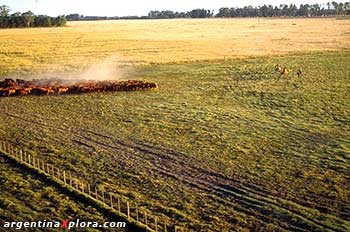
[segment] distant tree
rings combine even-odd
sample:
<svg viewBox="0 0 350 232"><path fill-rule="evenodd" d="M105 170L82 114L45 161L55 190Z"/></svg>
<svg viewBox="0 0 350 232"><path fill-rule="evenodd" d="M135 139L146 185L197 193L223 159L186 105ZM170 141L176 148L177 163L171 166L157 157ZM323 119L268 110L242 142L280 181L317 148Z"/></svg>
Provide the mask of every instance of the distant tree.
<svg viewBox="0 0 350 232"><path fill-rule="evenodd" d="M52 26L51 17L49 17L45 15L38 15L40 16L36 16L34 20L34 26L37 27L48 27Z"/></svg>
<svg viewBox="0 0 350 232"><path fill-rule="evenodd" d="M82 19L85 17L83 15L75 14L70 14L66 16L66 19L69 21L77 21Z"/></svg>
<svg viewBox="0 0 350 232"><path fill-rule="evenodd" d="M191 18L206 18L211 17L213 16L213 12L209 11L211 10L201 9L195 9L189 12L188 13Z"/></svg>
<svg viewBox="0 0 350 232"><path fill-rule="evenodd" d="M218 14L217 13L216 17L231 17L231 9L227 8L220 8Z"/></svg>
<svg viewBox="0 0 350 232"><path fill-rule="evenodd" d="M300 5L300 7L298 13L299 16L309 17L310 15L309 11L310 7L310 5L308 4L304 4L306 5Z"/></svg>
<svg viewBox="0 0 350 232"><path fill-rule="evenodd" d="M9 20L9 27L13 28L20 27L24 27L25 25L25 23L21 16L21 13L20 12L16 12L16 13L11 14Z"/></svg>
<svg viewBox="0 0 350 232"><path fill-rule="evenodd" d="M59 26L57 27L64 26L65 26L67 21L66 17L64 16L59 16L55 18L52 18L51 21L53 26Z"/></svg>
<svg viewBox="0 0 350 232"><path fill-rule="evenodd" d="M7 16L1 16L0 19L0 28L8 28L9 26L10 18Z"/></svg>
<svg viewBox="0 0 350 232"><path fill-rule="evenodd" d="M345 13L346 15L350 15L350 2L345 2L344 7Z"/></svg>
<svg viewBox="0 0 350 232"><path fill-rule="evenodd" d="M344 3L340 2L341 3L338 3L337 11L337 15L343 15L344 13Z"/></svg>
<svg viewBox="0 0 350 232"><path fill-rule="evenodd" d="M336 13L337 15L338 3L333 1L332 3L331 1L332 6Z"/></svg>
<svg viewBox="0 0 350 232"><path fill-rule="evenodd" d="M297 15L297 8L295 4L290 4L289 8L289 12L288 16L289 16L293 17Z"/></svg>
<svg viewBox="0 0 350 232"><path fill-rule="evenodd" d="M4 5L0 6L0 17L5 17L9 15L10 9L8 6Z"/></svg>
<svg viewBox="0 0 350 232"><path fill-rule="evenodd" d="M27 11L29 12L26 12L21 15L24 21L24 23L26 26L27 27L31 27L33 25L35 16L34 15L31 11Z"/></svg>
<svg viewBox="0 0 350 232"><path fill-rule="evenodd" d="M59 26L63 26L66 24L66 20L65 16L59 16L55 18L53 18L49 16L43 15L35 16L33 12L29 11L28 11L24 13L16 12L10 15L9 16L10 9L8 6L2 5L4 6L0 6L0 28L8 28L31 27L40 27Z"/></svg>

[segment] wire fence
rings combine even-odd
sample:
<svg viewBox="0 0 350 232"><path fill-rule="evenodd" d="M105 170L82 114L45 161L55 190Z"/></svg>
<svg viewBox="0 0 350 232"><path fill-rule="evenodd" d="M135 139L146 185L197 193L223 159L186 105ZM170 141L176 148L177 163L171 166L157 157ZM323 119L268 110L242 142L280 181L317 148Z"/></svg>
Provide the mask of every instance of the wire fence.
<svg viewBox="0 0 350 232"><path fill-rule="evenodd" d="M186 232L187 230L183 227L172 224L168 224L166 219L149 213L143 208L139 207L136 203L129 201L127 198L115 193L107 192L99 190L96 186L94 187L87 182L76 176L71 172L55 167L55 165L47 163L33 155L29 154L21 149L19 149L4 141L0 141L0 149L1 153L18 163L24 165L39 174L49 176L54 181L64 188L70 188L77 193L84 197L94 201L111 212L131 223L135 223L136 225L149 231L170 232Z"/></svg>

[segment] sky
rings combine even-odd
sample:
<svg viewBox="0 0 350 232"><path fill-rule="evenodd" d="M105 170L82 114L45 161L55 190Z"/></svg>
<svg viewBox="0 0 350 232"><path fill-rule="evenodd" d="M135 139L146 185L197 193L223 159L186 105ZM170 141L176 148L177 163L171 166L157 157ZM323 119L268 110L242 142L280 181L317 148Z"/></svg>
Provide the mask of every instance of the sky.
<svg viewBox="0 0 350 232"><path fill-rule="evenodd" d="M239 7L249 5L257 6L266 4L267 5L274 5L295 3L298 7L300 4L325 3L330 2L335 0L313 0L309 1L305 0L273 0L265 1L243 0L175 0L122 0L57 0L0 0L0 5L6 5L10 7L12 11L10 12L24 12L30 10L36 14L43 14L53 16L77 13L87 16L122 16L139 15L137 16L147 15L149 11L154 10L188 11L193 9L200 8L215 10L215 12L222 7Z"/></svg>

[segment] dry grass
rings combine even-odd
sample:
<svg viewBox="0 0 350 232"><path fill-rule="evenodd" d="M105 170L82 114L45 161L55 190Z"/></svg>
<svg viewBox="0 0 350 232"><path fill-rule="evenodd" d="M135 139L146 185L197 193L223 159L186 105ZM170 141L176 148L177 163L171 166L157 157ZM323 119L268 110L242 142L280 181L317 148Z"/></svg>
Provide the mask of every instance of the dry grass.
<svg viewBox="0 0 350 232"><path fill-rule="evenodd" d="M112 62L124 64L137 64L160 63L229 58L240 58L250 56L260 56L310 51L350 49L350 24L348 20L325 19L217 19L189 20L179 19L177 20L153 20L119 21L71 22L64 28L45 28L0 30L0 69L3 75L7 73L20 72L25 73L51 70L52 71L70 71L84 68L101 60L112 57Z"/></svg>

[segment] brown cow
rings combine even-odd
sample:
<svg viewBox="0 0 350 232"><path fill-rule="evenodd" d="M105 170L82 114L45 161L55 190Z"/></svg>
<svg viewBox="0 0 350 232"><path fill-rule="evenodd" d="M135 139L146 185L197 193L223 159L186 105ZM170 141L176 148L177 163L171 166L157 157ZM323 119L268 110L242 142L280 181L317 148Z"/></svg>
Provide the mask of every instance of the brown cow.
<svg viewBox="0 0 350 232"><path fill-rule="evenodd" d="M14 88L7 88L5 92L6 94L6 96L10 97L11 95L15 95L16 91L16 89Z"/></svg>
<svg viewBox="0 0 350 232"><path fill-rule="evenodd" d="M0 81L0 87L6 88L11 87L16 85L16 82L12 79L5 79L4 81Z"/></svg>
<svg viewBox="0 0 350 232"><path fill-rule="evenodd" d="M5 90L6 92L5 88L1 88L0 86L0 96L5 96L5 92L6 94Z"/></svg>
<svg viewBox="0 0 350 232"><path fill-rule="evenodd" d="M58 87L57 94L58 95L68 92L69 88L67 87Z"/></svg>
<svg viewBox="0 0 350 232"><path fill-rule="evenodd" d="M32 88L31 88L26 87L22 88L18 91L20 91L20 95L22 96L26 96L26 95L30 94Z"/></svg>
<svg viewBox="0 0 350 232"><path fill-rule="evenodd" d="M44 95L48 93L47 89L42 87L34 87L34 85L31 91L32 94L35 95Z"/></svg>
<svg viewBox="0 0 350 232"><path fill-rule="evenodd" d="M18 85L22 85L26 83L26 81L21 79L16 79L16 84Z"/></svg>

